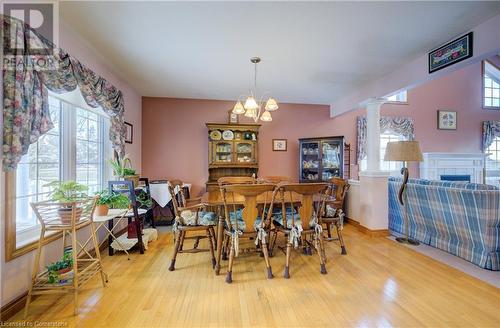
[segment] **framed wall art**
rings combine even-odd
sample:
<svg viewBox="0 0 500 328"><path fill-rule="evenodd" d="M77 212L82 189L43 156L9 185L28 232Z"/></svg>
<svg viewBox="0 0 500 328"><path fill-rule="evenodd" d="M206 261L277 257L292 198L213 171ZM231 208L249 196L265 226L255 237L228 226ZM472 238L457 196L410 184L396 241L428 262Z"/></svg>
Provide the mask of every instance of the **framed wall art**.
<svg viewBox="0 0 500 328"><path fill-rule="evenodd" d="M287 151L287 139L273 139L273 151Z"/></svg>
<svg viewBox="0 0 500 328"><path fill-rule="evenodd" d="M473 32L470 32L432 51L428 55L428 66L429 74L473 56Z"/></svg>
<svg viewBox="0 0 500 328"><path fill-rule="evenodd" d="M125 129L125 142L131 144L133 143L133 126L131 123L125 122L124 121Z"/></svg>
<svg viewBox="0 0 500 328"><path fill-rule="evenodd" d="M438 120L438 129L443 130L456 130L457 128L457 112L455 111L442 110L438 110L437 118Z"/></svg>

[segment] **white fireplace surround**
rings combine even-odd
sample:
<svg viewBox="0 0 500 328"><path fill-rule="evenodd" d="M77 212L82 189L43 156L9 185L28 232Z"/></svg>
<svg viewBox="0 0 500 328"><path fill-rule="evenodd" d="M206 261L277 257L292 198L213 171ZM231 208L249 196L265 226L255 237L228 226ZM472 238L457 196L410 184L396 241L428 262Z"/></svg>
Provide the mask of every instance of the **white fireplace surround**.
<svg viewBox="0 0 500 328"><path fill-rule="evenodd" d="M441 175L470 175L471 182L476 183L483 183L483 172L485 155L482 153L423 153L423 162L420 163L420 176L422 179L435 180L441 180Z"/></svg>

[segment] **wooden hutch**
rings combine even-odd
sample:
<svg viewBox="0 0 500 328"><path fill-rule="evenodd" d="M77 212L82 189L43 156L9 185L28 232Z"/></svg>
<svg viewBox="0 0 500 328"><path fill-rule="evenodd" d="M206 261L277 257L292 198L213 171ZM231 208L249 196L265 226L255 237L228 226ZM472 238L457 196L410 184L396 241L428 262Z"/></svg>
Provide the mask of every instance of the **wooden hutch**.
<svg viewBox="0 0 500 328"><path fill-rule="evenodd" d="M209 142L208 153L209 178L206 184L207 191L214 190L218 190L217 180L221 177L230 176L257 176L258 170L258 135L260 124L228 124L206 123L208 130L208 138Z"/></svg>

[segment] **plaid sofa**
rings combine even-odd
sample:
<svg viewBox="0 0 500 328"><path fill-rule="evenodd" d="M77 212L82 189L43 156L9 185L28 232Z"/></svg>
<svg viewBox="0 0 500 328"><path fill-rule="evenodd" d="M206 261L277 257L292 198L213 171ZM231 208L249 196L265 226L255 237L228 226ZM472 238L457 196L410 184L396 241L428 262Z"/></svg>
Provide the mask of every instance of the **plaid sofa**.
<svg viewBox="0 0 500 328"><path fill-rule="evenodd" d="M446 251L484 268L496 271L500 270L500 190L493 186L463 182L441 181L432 181L420 179L410 179L407 185L409 232L409 236L421 242ZM397 198L398 191L401 185L401 178L390 177L388 182L389 200L389 230L400 234L404 232L403 209Z"/></svg>

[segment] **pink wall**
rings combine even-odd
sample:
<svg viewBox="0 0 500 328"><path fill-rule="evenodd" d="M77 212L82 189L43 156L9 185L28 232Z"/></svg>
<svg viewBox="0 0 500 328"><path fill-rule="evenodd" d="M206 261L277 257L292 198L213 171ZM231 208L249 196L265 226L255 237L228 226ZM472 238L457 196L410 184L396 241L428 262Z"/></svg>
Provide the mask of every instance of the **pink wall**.
<svg viewBox="0 0 500 328"><path fill-rule="evenodd" d="M143 97L142 109L144 126L142 150L143 175L153 178L177 178L193 183L193 194L198 194L204 190L204 184L208 177L208 159L206 122L226 122L227 112L234 103L229 101L199 100ZM476 63L409 91L407 105L395 104L387 104L382 106L382 115L409 116L414 118L416 140L420 141L422 152L481 152L481 122L485 120L500 120L500 111L482 109L481 100L481 63ZM262 123L259 146L260 175L286 175L298 178L298 138L343 135L355 150L356 138L356 116L364 114L364 110L358 109L332 119L329 118L329 106L293 104L281 104L280 109L273 114L273 121L269 123ZM438 108L458 111L458 129L454 131L438 130L436 120ZM288 152L272 152L272 138L288 138ZM353 177L357 177L357 165L352 165ZM355 164L355 151L351 155L351 162ZM412 172L418 172L414 165Z"/></svg>

